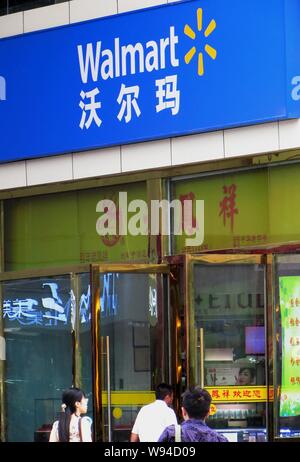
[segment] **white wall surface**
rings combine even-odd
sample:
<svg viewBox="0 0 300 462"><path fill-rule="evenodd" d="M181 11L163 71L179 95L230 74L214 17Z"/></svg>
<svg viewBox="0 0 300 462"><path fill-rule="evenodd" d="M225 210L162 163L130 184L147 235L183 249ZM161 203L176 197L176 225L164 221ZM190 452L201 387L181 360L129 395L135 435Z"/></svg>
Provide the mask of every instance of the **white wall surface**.
<svg viewBox="0 0 300 462"><path fill-rule="evenodd" d="M143 8L155 6L168 3L167 2L167 0L118 0L118 12L121 13L123 12L137 10Z"/></svg>
<svg viewBox="0 0 300 462"><path fill-rule="evenodd" d="M118 10L117 0L74 0L69 2L70 6L70 23L92 19L117 14Z"/></svg>
<svg viewBox="0 0 300 462"><path fill-rule="evenodd" d="M257 154L300 147L300 119L270 123L175 138L84 152L18 162L0 165L0 190L47 183L114 174L124 172L144 170L168 166L193 163L210 160ZM0 17L0 38L35 30L57 26L162 4L171 3L182 0L72 0L72 1Z"/></svg>
<svg viewBox="0 0 300 462"><path fill-rule="evenodd" d="M26 161L19 161L21 162L16 162L4 164L0 165L0 189L6 189L22 187L27 186L26 169Z"/></svg>
<svg viewBox="0 0 300 462"><path fill-rule="evenodd" d="M264 152L274 151L279 149L279 125L277 121L273 123L269 123L244 127L226 130L224 132L224 151L225 157L230 157L241 156L249 154L258 154Z"/></svg>
<svg viewBox="0 0 300 462"><path fill-rule="evenodd" d="M72 180L73 176L72 159L72 154L66 154L61 156L54 156L29 160L26 161L26 169L27 185L30 186L38 184L44 184L54 182L64 181L68 180Z"/></svg>
<svg viewBox="0 0 300 462"><path fill-rule="evenodd" d="M70 20L69 13L69 2L65 2L60 4L37 8L23 12L24 18L24 33L28 32L69 24Z"/></svg>
<svg viewBox="0 0 300 462"><path fill-rule="evenodd" d="M121 150L119 146L115 147L83 152L73 154L73 179L87 178L95 176L100 176L112 174L121 173Z"/></svg>
<svg viewBox="0 0 300 462"><path fill-rule="evenodd" d="M152 169L171 165L171 147L169 138L164 140L147 142L123 146L121 148L121 154L122 172L126 172L140 170Z"/></svg>
<svg viewBox="0 0 300 462"><path fill-rule="evenodd" d="M17 13L4 16L0 16L0 38L22 34L24 31L24 21L23 16L24 16L22 12L18 13Z"/></svg>

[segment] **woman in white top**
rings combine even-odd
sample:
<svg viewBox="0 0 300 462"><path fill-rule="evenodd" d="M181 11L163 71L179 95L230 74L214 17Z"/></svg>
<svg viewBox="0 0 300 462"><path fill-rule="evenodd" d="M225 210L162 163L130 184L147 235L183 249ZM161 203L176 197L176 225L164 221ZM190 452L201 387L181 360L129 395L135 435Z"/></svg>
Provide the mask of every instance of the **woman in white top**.
<svg viewBox="0 0 300 462"><path fill-rule="evenodd" d="M62 411L60 415L59 420L54 422L50 436L49 442L92 442L91 426L92 422L90 418L86 416L82 418L81 415L87 412L87 400L83 391L74 387L63 392L62 399Z"/></svg>

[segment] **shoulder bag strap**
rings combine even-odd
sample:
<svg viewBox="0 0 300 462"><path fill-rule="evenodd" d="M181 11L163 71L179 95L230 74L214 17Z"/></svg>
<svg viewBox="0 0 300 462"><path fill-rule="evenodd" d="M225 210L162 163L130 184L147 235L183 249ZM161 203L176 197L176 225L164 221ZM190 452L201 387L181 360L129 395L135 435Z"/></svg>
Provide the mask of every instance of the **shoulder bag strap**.
<svg viewBox="0 0 300 462"><path fill-rule="evenodd" d="M79 430L80 442L83 442L82 435L82 420L80 416L79 421Z"/></svg>
<svg viewBox="0 0 300 462"><path fill-rule="evenodd" d="M181 442L181 426L177 424L175 424L175 442Z"/></svg>

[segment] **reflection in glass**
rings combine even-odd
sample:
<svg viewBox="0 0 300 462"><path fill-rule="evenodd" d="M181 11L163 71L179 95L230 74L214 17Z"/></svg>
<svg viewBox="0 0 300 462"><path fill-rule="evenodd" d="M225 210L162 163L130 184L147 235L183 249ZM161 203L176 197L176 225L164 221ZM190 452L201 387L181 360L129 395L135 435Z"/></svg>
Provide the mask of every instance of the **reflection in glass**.
<svg viewBox="0 0 300 462"><path fill-rule="evenodd" d="M79 338L76 344L76 376L90 401L89 413L92 418L92 387L91 290L89 272L72 276L72 286L70 276L29 279L2 283L2 312L4 344L0 343L1 359L6 348L5 391L7 434L7 441L44 441L48 440L50 430L60 408L62 391L71 386L74 379L72 375L73 355L72 332L79 327ZM121 393L121 403L113 399L111 412L113 427L113 439L118 440L128 440L129 433L140 406L153 399L152 389L160 382L166 379L168 366L166 349L167 339L163 306L163 279L162 275L142 274L106 273L100 275L101 337L109 337L110 351L110 381L112 393ZM107 373L104 362L103 367L104 401L107 388ZM132 397L140 397L132 402Z"/></svg>
<svg viewBox="0 0 300 462"><path fill-rule="evenodd" d="M165 378L166 359L163 344L165 340L163 310L162 311L163 294L162 275L107 273L101 276L101 336L109 339L109 345L110 385L112 393L112 437L114 441L128 441L131 429L140 406L139 404L132 404L132 397L141 396L142 401L147 397L153 399L149 392ZM104 362L104 389L107 390L107 370ZM118 404L119 397L123 397L122 404Z"/></svg>
<svg viewBox="0 0 300 462"><path fill-rule="evenodd" d="M265 337L264 314L264 265L245 264L215 265L194 264L194 320L196 353L194 374L196 383L201 384L201 373L204 373L203 381L204 387L226 387L221 392L221 397L230 399L233 403L238 400L239 393L253 393L250 387L266 384L265 379ZM229 404L216 404L218 412L209 418L209 424L215 428L238 427L265 427L265 403ZM228 386L234 386L239 387L236 396ZM203 367L200 361L203 354Z"/></svg>
<svg viewBox="0 0 300 462"><path fill-rule="evenodd" d="M2 283L3 306L2 310L6 351L5 390L7 433L7 441L32 441L46 438L60 406L62 390L72 385L72 351L71 332L72 302L70 292L70 278L66 277L29 279Z"/></svg>

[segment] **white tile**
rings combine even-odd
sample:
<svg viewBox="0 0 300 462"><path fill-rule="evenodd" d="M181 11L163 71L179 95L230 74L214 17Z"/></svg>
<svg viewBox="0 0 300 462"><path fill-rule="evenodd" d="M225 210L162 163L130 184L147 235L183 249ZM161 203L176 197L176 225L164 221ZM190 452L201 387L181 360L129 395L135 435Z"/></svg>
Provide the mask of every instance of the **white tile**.
<svg viewBox="0 0 300 462"><path fill-rule="evenodd" d="M0 164L0 190L27 186L26 185L26 174L25 161L20 162L13 162L5 164Z"/></svg>
<svg viewBox="0 0 300 462"><path fill-rule="evenodd" d="M117 0L74 0L70 2L70 22L73 23L106 16L111 15L117 14Z"/></svg>
<svg viewBox="0 0 300 462"><path fill-rule="evenodd" d="M269 123L250 126L233 129L224 130L225 152L225 157L231 157L274 151L279 149L278 122Z"/></svg>
<svg viewBox="0 0 300 462"><path fill-rule="evenodd" d="M145 170L146 169L157 168L171 165L171 152L170 139L157 141L121 146L122 172L129 171Z"/></svg>
<svg viewBox="0 0 300 462"><path fill-rule="evenodd" d="M33 185L40 184L63 181L72 180L73 175L72 172L72 154L65 154L67 155L49 157L30 160L26 161L27 178L27 182L28 186Z"/></svg>
<svg viewBox="0 0 300 462"><path fill-rule="evenodd" d="M98 150L82 152L73 154L73 174L75 179L99 176L117 173L121 173L121 158L120 147L112 147L114 148L102 149L98 149Z"/></svg>
<svg viewBox="0 0 300 462"><path fill-rule="evenodd" d="M43 29L69 24L69 2L62 3L45 7L32 9L24 12L24 32L28 32Z"/></svg>
<svg viewBox="0 0 300 462"><path fill-rule="evenodd" d="M16 35L24 33L23 32L23 14L21 11L20 13L10 14L3 16L0 17L0 38Z"/></svg>
<svg viewBox="0 0 300 462"><path fill-rule="evenodd" d="M154 6L165 4L167 3L167 0L118 0L118 12L120 13L128 11L136 10L149 7Z"/></svg>
<svg viewBox="0 0 300 462"><path fill-rule="evenodd" d="M206 133L174 138L172 140L172 165L184 164L222 158L224 157L223 131L218 131L216 132Z"/></svg>
<svg viewBox="0 0 300 462"><path fill-rule="evenodd" d="M291 120L283 121L279 122L279 139L280 149L299 148L300 146L300 119L295 119Z"/></svg>

